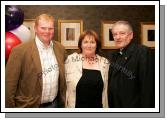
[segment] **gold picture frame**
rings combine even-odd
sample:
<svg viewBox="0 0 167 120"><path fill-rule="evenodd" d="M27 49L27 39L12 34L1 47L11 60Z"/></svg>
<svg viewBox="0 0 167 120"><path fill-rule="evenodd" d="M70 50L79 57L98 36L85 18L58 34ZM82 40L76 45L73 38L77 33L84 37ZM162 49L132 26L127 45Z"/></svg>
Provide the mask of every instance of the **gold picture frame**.
<svg viewBox="0 0 167 120"><path fill-rule="evenodd" d="M102 41L101 40L102 48L103 49L116 49L115 43L112 35L112 27L115 22L116 21L103 21L105 20L101 21L101 29L102 27L101 31Z"/></svg>
<svg viewBox="0 0 167 120"><path fill-rule="evenodd" d="M155 22L142 22L140 23L141 25L141 44L145 45L151 48L155 48Z"/></svg>
<svg viewBox="0 0 167 120"><path fill-rule="evenodd" d="M35 39L35 30L34 32L35 19L24 19L23 24L24 25L30 30L31 34L31 38L29 39Z"/></svg>
<svg viewBox="0 0 167 120"><path fill-rule="evenodd" d="M58 20L58 39L60 42L65 48L66 49L78 49L78 42L80 34L83 32L83 21L81 20Z"/></svg>

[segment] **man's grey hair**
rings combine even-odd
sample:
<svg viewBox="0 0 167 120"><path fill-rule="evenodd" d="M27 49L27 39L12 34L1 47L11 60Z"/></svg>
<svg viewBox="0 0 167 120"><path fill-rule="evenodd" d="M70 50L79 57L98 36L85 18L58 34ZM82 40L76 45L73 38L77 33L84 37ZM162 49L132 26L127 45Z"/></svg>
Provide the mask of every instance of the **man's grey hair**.
<svg viewBox="0 0 167 120"><path fill-rule="evenodd" d="M117 25L121 25L119 24L126 25L129 29L129 31L133 32L133 30L132 25L127 21L122 20L115 22L112 28L113 28Z"/></svg>

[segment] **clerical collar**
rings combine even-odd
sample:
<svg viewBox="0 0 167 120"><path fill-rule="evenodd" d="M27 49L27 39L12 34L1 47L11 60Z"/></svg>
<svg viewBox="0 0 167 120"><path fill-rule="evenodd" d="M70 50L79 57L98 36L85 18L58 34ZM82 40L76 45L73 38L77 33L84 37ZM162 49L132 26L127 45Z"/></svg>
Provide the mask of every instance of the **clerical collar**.
<svg viewBox="0 0 167 120"><path fill-rule="evenodd" d="M124 48L121 48L119 52L120 55L124 54L122 53L124 52L122 52Z"/></svg>
<svg viewBox="0 0 167 120"><path fill-rule="evenodd" d="M134 51L136 44L132 42L130 44L124 48L119 49L118 54L127 56L128 55L129 55Z"/></svg>

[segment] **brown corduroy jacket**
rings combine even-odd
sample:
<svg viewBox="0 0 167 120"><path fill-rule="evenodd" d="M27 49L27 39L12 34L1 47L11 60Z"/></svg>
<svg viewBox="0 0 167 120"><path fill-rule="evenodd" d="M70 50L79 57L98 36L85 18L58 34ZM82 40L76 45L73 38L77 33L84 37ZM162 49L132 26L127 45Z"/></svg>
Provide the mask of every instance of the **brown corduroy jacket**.
<svg viewBox="0 0 167 120"><path fill-rule="evenodd" d="M24 43L13 48L5 68L5 107L22 107L20 108L29 107L27 108L39 107L41 101L42 91L42 69L39 55L35 40L31 40L30 42ZM58 99L61 103L61 107L64 107L65 103L66 84L65 79L64 66L64 62L66 58L66 53L64 49L61 44L55 41L53 41L54 46L54 50L57 60L59 68L59 84L58 95Z"/></svg>

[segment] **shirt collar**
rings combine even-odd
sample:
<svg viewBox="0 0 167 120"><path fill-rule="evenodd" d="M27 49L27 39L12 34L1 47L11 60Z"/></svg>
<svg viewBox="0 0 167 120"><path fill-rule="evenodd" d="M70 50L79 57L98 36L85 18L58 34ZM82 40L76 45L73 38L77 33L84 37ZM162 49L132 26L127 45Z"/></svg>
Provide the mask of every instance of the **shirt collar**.
<svg viewBox="0 0 167 120"><path fill-rule="evenodd" d="M38 37L37 35L35 38L35 39L37 46L37 47L41 49L53 48L53 43L51 39L49 46L46 48L46 47L42 41L41 43L41 41Z"/></svg>
<svg viewBox="0 0 167 120"><path fill-rule="evenodd" d="M131 42L129 45L122 49L119 49L118 52L119 55L129 55L133 52L131 51L134 51L135 45L135 43Z"/></svg>

